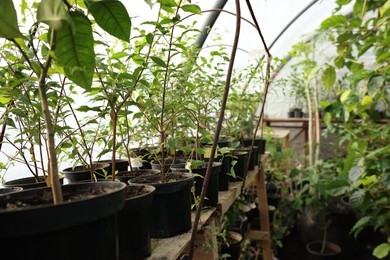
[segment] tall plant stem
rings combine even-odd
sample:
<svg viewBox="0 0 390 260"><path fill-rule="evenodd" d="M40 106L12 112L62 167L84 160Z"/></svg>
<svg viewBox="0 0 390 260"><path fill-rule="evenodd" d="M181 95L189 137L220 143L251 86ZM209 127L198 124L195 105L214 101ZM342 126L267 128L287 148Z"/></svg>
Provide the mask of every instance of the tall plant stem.
<svg viewBox="0 0 390 260"><path fill-rule="evenodd" d="M48 99L46 93L46 87L45 82L47 75L48 70L52 61L51 52L49 52L43 69L39 77L38 87L41 100L41 104L45 122L46 126L48 144L49 156L49 175L52 189L53 199L53 204L61 203L63 200L61 187L58 174L58 162L56 153L55 148L54 131L54 127L51 120L48 102ZM50 45L50 49L52 52L55 48L55 39L56 34L54 30L52 30L51 40Z"/></svg>
<svg viewBox="0 0 390 260"><path fill-rule="evenodd" d="M162 156L161 165L162 163L161 172L161 179L162 181L165 177L165 147L164 143L165 143L166 134L164 124L164 118L165 114L164 112L165 108L166 94L168 81L169 67L171 59L172 46L173 42L173 35L175 28L176 22L172 25L170 37L169 41L168 52L166 67L164 78L162 96L162 100L161 111L159 127L160 130L161 140L162 149L161 154L162 152ZM177 17L179 12L181 3L183 1L180 1L177 6L175 17Z"/></svg>
<svg viewBox="0 0 390 260"><path fill-rule="evenodd" d="M308 107L309 120L308 123L308 134L309 162L309 166L313 166L313 115L312 113L313 107L311 99L310 83L310 79L307 79L305 83L305 91Z"/></svg>
<svg viewBox="0 0 390 260"><path fill-rule="evenodd" d="M189 259L192 259L194 252L195 241L202 208L204 203L205 194L209 184L214 157L216 152L217 144L221 130L225 112L227 100L229 92L233 68L238 45L239 38L241 26L241 16L240 1L236 0L236 24L234 41L227 73L221 107L221 112L220 112L218 121L211 152L209 161L208 162L207 170L204 178L198 206L196 213L195 220L192 229L191 239L190 244Z"/></svg>

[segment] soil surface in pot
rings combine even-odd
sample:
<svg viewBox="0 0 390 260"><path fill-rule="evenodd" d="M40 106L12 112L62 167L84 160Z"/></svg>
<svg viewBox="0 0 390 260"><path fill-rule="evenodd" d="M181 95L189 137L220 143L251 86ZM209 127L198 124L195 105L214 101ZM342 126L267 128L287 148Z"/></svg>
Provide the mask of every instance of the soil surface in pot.
<svg viewBox="0 0 390 260"><path fill-rule="evenodd" d="M38 206L47 205L53 204L53 199L51 189L44 190L38 191L30 196L25 196L21 198L17 197L10 197L6 195L0 197L0 209L7 210L15 210L20 209L26 207ZM116 190L111 188L100 186L91 187L87 190L81 190L77 193L73 192L69 192L63 191L63 198L64 202L68 202L96 197L97 196L115 191Z"/></svg>
<svg viewBox="0 0 390 260"><path fill-rule="evenodd" d="M150 193L150 190L145 189L145 186L143 185L127 185L125 188L125 198L127 199L137 197L146 194Z"/></svg>
<svg viewBox="0 0 390 260"><path fill-rule="evenodd" d="M188 179L188 175L184 175L179 173L167 173L169 174L165 174L165 178L162 180L161 181L161 176L159 175L148 176L144 178L141 177L137 178L137 182L139 183L148 184L165 183L174 182L182 180Z"/></svg>

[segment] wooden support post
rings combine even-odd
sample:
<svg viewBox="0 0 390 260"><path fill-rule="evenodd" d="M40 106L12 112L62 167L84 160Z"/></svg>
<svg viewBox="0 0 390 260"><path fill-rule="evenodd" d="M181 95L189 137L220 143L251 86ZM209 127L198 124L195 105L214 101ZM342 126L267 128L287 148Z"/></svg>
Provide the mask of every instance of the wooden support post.
<svg viewBox="0 0 390 260"><path fill-rule="evenodd" d="M256 177L257 181L257 186L256 188L257 192L259 216L260 216L260 226L262 233L262 237L261 242L262 240L263 260L272 260L271 238L269 221L268 208L267 196L265 184L265 178L264 174L263 163L260 163L259 167L259 171Z"/></svg>

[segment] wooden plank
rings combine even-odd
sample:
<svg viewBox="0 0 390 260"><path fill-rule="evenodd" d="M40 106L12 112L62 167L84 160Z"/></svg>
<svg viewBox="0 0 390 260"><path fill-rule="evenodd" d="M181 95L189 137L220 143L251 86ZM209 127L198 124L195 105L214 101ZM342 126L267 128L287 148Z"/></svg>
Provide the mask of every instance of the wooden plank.
<svg viewBox="0 0 390 260"><path fill-rule="evenodd" d="M219 201L217 205L217 210L219 214L224 215L238 196L241 194L241 191L243 183L244 182L240 181L238 182L230 182L229 185L229 190L227 191L223 191L219 192Z"/></svg>
<svg viewBox="0 0 390 260"><path fill-rule="evenodd" d="M266 231L256 230L249 230L247 237L250 239L257 240L270 240L270 233Z"/></svg>
<svg viewBox="0 0 390 260"><path fill-rule="evenodd" d="M183 251L189 243L191 238L191 231L173 237L161 239L152 239L152 255L147 259L152 260L174 260L178 259L181 255Z"/></svg>
<svg viewBox="0 0 390 260"><path fill-rule="evenodd" d="M268 212L268 208L267 195L266 191L265 182L264 169L262 165L260 165L260 170L258 175L257 176L257 190L258 206L260 221L260 225L261 231L268 233L270 233L269 217ZM269 239L263 239L262 241L263 257L264 260L273 260L272 253L271 240Z"/></svg>
<svg viewBox="0 0 390 260"><path fill-rule="evenodd" d="M257 181L255 179L256 174L257 175L259 168L258 170L258 166L254 166L256 167L252 170L249 170L247 173L245 182L244 187L244 188L248 188L252 185L256 183L253 182Z"/></svg>

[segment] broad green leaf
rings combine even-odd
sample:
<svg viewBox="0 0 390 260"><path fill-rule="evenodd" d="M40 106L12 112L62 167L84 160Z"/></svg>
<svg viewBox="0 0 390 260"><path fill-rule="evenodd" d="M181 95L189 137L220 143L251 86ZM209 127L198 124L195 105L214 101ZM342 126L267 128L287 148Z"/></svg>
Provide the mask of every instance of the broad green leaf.
<svg viewBox="0 0 390 260"><path fill-rule="evenodd" d="M16 126L13 119L9 118L6 119L6 124L9 126L16 128Z"/></svg>
<svg viewBox="0 0 390 260"><path fill-rule="evenodd" d="M361 105L366 106L370 106L372 104L373 100L371 96L365 95L367 96L364 96L361 102Z"/></svg>
<svg viewBox="0 0 390 260"><path fill-rule="evenodd" d="M387 1L380 9L380 16L383 17L385 13L389 10L390 10L390 1Z"/></svg>
<svg viewBox="0 0 390 260"><path fill-rule="evenodd" d="M388 243L383 243L379 245L373 250L373 255L379 259L383 259L384 258L388 255L389 255L390 251L390 244Z"/></svg>
<svg viewBox="0 0 390 260"><path fill-rule="evenodd" d="M92 107L84 105L82 106L81 106L75 110L82 112L88 112L92 111L101 112L101 108L99 107Z"/></svg>
<svg viewBox="0 0 390 260"><path fill-rule="evenodd" d="M174 0L158 0L159 3L164 6L169 7L176 7L176 4Z"/></svg>
<svg viewBox="0 0 390 260"><path fill-rule="evenodd" d="M77 6L82 8L86 8L86 4L84 3L87 1L75 0L68 0L68 1L72 6L77 5Z"/></svg>
<svg viewBox="0 0 390 260"><path fill-rule="evenodd" d="M331 87L332 87L336 80L336 74L335 70L333 66L328 66L324 72L322 76L322 80L323 84L328 91Z"/></svg>
<svg viewBox="0 0 390 260"><path fill-rule="evenodd" d="M70 15L75 26L75 30L74 34L70 25L57 32L56 47L55 52L58 63L64 67L65 75L76 84L88 91L91 87L95 64L94 42L91 25L90 21L82 14L77 11L71 11Z"/></svg>
<svg viewBox="0 0 390 260"><path fill-rule="evenodd" d="M12 0L2 0L1 2L0 15L0 38L7 38L11 39L21 37L23 36L20 31L18 26L17 15L14 5Z"/></svg>
<svg viewBox="0 0 390 260"><path fill-rule="evenodd" d="M8 102L12 99L10 97L4 96L0 96L0 103L5 104L10 103Z"/></svg>
<svg viewBox="0 0 390 260"><path fill-rule="evenodd" d="M342 93L342 94L340 98L340 101L345 104L345 103L348 99L349 97L352 93L352 91L348 89L346 90Z"/></svg>
<svg viewBox="0 0 390 260"><path fill-rule="evenodd" d="M376 160L380 155L383 159L383 157L390 156L390 145L386 145L388 146L378 148L372 151L368 154L367 153L367 158L372 160Z"/></svg>
<svg viewBox="0 0 390 260"><path fill-rule="evenodd" d="M130 36L131 25L131 21L128 13L124 5L119 1L100 1L96 2L92 2L88 9L95 19L98 25L108 33L122 40L129 42Z"/></svg>
<svg viewBox="0 0 390 260"><path fill-rule="evenodd" d="M326 185L326 192L330 195L335 196L339 196L346 193L349 189L350 184L348 180L339 178L331 181Z"/></svg>
<svg viewBox="0 0 390 260"><path fill-rule="evenodd" d="M114 53L111 57L111 59L119 59L129 56L129 54L125 52L116 52L118 53Z"/></svg>
<svg viewBox="0 0 390 260"><path fill-rule="evenodd" d="M345 16L341 15L334 15L324 20L321 24L321 30L322 30L333 27L341 27L345 26L346 22L347 22L347 18Z"/></svg>
<svg viewBox="0 0 390 260"><path fill-rule="evenodd" d="M350 233L354 233L355 238L356 238L362 229L370 223L371 219L371 217L369 216L363 216L365 217L360 218L351 229L350 232Z"/></svg>
<svg viewBox="0 0 390 260"><path fill-rule="evenodd" d="M146 36L146 40L148 44L152 44L154 39L154 35L152 33L148 33Z"/></svg>
<svg viewBox="0 0 390 260"><path fill-rule="evenodd" d="M167 66L165 62L160 58L155 56L152 56L151 58L155 64L156 63L158 66L166 68Z"/></svg>
<svg viewBox="0 0 390 260"><path fill-rule="evenodd" d="M190 5L184 5L181 7L183 11L192 13L196 14L200 14L201 10L201 9L198 5L194 5L192 4Z"/></svg>
<svg viewBox="0 0 390 260"><path fill-rule="evenodd" d="M18 108L14 108L10 110L10 113L12 113L16 115L21 117L25 117L27 116L25 112L26 111L21 110L23 109Z"/></svg>
<svg viewBox="0 0 390 260"><path fill-rule="evenodd" d="M355 166L350 169L348 177L351 182L354 182L358 180L361 176L365 170L365 168L361 166Z"/></svg>
<svg viewBox="0 0 390 260"><path fill-rule="evenodd" d="M42 0L39 5L37 9L37 20L38 22L42 22L48 25L52 28L56 30L61 30L64 26L71 25L72 21L64 6L64 4L62 0Z"/></svg>
<svg viewBox="0 0 390 260"><path fill-rule="evenodd" d="M176 139L172 137L171 136L168 140L168 146L171 151L173 151L175 147L176 143Z"/></svg>
<svg viewBox="0 0 390 260"><path fill-rule="evenodd" d="M363 203L366 196L366 191L363 189L359 189L352 193L349 199L349 203L353 209L359 209L359 208L362 204Z"/></svg>

